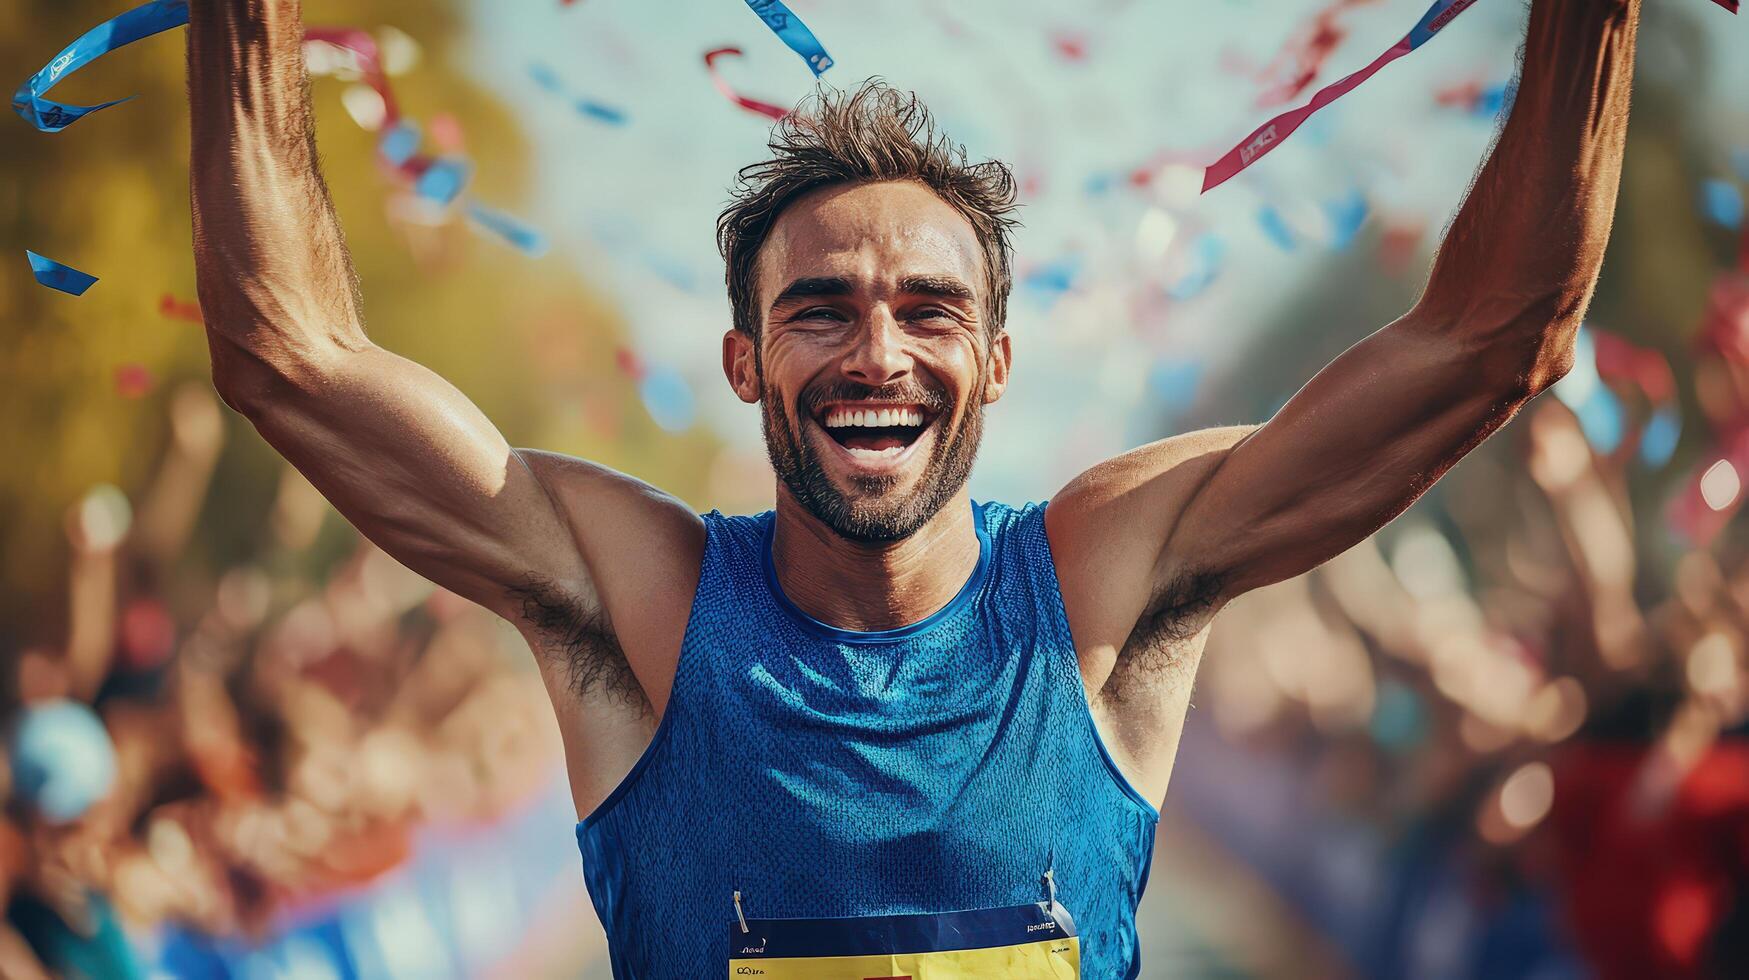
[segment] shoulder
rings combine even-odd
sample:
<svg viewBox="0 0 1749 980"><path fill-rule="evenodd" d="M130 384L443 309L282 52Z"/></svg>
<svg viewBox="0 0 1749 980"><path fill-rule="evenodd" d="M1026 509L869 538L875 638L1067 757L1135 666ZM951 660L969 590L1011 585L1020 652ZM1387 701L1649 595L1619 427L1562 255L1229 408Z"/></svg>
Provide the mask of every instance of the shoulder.
<svg viewBox="0 0 1749 980"><path fill-rule="evenodd" d="M1161 561L1166 544L1186 507L1230 453L1256 427L1234 426L1200 430L1159 440L1100 463L1074 478L1052 499L1044 517L1045 528L1078 643L1121 646L1141 615L1159 599Z"/></svg>
<svg viewBox="0 0 1749 980"><path fill-rule="evenodd" d="M622 545L635 545L654 559L663 551L695 565L704 550L705 534L703 519L677 498L637 478L602 465L561 454L529 449L517 449L514 456L533 473L560 513L587 536L586 549L608 554Z"/></svg>
<svg viewBox="0 0 1749 980"><path fill-rule="evenodd" d="M677 498L625 473L561 454L519 448L514 459L529 467L567 524L587 571L587 581L539 584L541 602L525 606L525 627L572 647L579 636L593 638L590 647L617 646L644 691L658 704L663 703L696 592L707 538L705 520ZM545 611L542 616L528 617L528 610Z"/></svg>

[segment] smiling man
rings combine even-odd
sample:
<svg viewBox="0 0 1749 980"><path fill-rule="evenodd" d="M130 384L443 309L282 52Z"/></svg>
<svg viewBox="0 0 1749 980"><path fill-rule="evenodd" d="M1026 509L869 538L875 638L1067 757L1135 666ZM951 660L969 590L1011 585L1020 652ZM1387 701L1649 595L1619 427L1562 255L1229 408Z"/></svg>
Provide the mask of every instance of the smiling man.
<svg viewBox="0 0 1749 980"><path fill-rule="evenodd" d="M914 98L878 84L820 98L776 127L771 160L747 168L718 228L734 321L723 339L723 370L737 395L759 408L778 483L775 511L753 516L701 515L633 478L581 460L512 447L453 386L367 339L342 236L315 164L296 0L196 0L189 37L195 254L217 388L365 534L404 563L514 622L537 655L563 732L588 887L610 940L615 976L637 978L951 976L1134 978L1141 970L1134 919L1196 666L1213 616L1234 595L1308 570L1376 530L1566 369L1608 238L1625 133L1638 0L1534 0L1516 107L1447 236L1416 307L1336 359L1265 425L1194 432L1144 446L1077 477L1045 506L971 502L965 488L990 407L1006 390L1015 346L1005 328L1014 183L1000 163L969 164Z"/></svg>

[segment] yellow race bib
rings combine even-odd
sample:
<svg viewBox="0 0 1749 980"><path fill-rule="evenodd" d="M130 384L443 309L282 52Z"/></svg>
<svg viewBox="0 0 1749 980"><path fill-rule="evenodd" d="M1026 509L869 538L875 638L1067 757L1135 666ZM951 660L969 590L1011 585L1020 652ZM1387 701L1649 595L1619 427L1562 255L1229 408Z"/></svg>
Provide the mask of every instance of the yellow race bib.
<svg viewBox="0 0 1749 980"><path fill-rule="evenodd" d="M931 914L823 919L752 919L731 921L728 971L730 979L754 977L770 980L986 980L995 976L1011 980L1079 980L1079 942L1070 913L1054 901L1001 908Z"/></svg>

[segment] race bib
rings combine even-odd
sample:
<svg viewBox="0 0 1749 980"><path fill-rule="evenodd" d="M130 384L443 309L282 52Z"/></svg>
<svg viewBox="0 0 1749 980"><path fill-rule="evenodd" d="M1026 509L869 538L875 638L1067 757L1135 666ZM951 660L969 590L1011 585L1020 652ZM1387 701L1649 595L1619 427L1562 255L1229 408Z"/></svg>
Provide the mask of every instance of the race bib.
<svg viewBox="0 0 1749 980"><path fill-rule="evenodd" d="M727 975L732 979L758 977L767 980L985 980L994 976L1015 980L1079 980L1080 947L1072 916L1055 900L1011 907L932 914L824 919L731 920Z"/></svg>

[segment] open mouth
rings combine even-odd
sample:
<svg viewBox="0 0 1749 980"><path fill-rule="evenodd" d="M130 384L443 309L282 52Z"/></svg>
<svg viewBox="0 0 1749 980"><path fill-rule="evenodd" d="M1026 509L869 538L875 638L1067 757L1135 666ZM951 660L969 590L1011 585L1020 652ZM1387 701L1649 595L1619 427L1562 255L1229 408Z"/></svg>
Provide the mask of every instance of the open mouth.
<svg viewBox="0 0 1749 980"><path fill-rule="evenodd" d="M896 457L917 441L933 419L933 413L918 403L869 403L831 404L824 407L818 415L818 421L828 436L842 446L857 455L877 458Z"/></svg>

